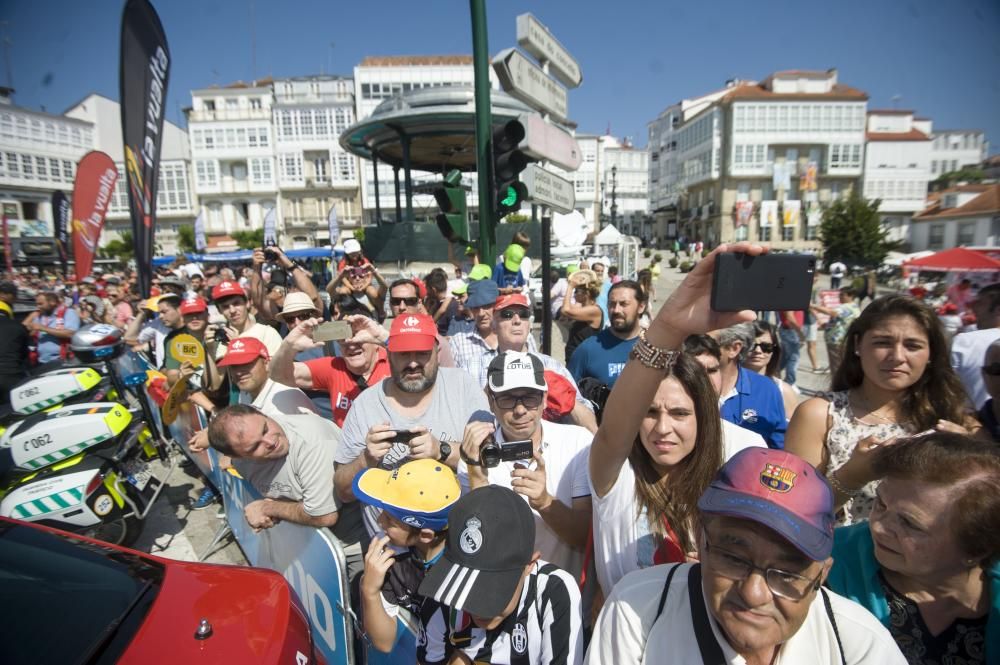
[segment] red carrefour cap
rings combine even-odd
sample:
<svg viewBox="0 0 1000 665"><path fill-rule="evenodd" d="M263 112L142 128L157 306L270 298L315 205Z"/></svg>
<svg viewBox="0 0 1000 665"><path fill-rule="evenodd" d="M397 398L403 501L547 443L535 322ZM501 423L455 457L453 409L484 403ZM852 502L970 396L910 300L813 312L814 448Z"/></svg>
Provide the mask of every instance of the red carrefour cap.
<svg viewBox="0 0 1000 665"><path fill-rule="evenodd" d="M514 306L529 307L529 301L527 295L518 293L501 296L498 298L494 307L495 311L498 311L508 307Z"/></svg>
<svg viewBox="0 0 1000 665"><path fill-rule="evenodd" d="M436 344L437 327L432 318L424 314L404 314L395 318L392 324L388 344L388 352L423 352L432 350Z"/></svg>
<svg viewBox="0 0 1000 665"><path fill-rule="evenodd" d="M231 341L224 357L217 364L217 366L243 365L252 362L258 358L262 358L269 359L269 354L264 344L258 339L251 337L241 337Z"/></svg>
<svg viewBox="0 0 1000 665"><path fill-rule="evenodd" d="M213 287L211 294L213 301L217 301L223 298L236 295L246 298L246 293L244 290L238 283L229 281L224 281Z"/></svg>
<svg viewBox="0 0 1000 665"><path fill-rule="evenodd" d="M202 297L197 296L187 298L180 304L180 312L183 314L189 314L202 313L207 311L207 303Z"/></svg>

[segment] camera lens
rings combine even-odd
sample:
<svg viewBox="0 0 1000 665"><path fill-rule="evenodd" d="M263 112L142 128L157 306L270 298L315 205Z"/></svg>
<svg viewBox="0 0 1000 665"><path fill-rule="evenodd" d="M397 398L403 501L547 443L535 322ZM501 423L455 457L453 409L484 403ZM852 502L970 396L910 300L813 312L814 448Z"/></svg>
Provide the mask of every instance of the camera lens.
<svg viewBox="0 0 1000 665"><path fill-rule="evenodd" d="M483 467L490 468L498 466L501 460L500 449L494 438L491 436L485 441L480 448L480 462Z"/></svg>

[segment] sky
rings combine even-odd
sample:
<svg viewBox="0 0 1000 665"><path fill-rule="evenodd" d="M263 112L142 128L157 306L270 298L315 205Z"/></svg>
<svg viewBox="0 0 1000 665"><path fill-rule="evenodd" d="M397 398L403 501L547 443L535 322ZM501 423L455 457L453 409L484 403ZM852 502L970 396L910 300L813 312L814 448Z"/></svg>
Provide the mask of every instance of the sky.
<svg viewBox="0 0 1000 665"><path fill-rule="evenodd" d="M741 1L681 2L674 0L559 1L487 0L490 55L516 44L515 16L531 11L580 62L584 83L569 94L569 114L583 132L630 137L638 147L647 144L647 124L669 104L715 90L732 78L760 80L775 70L838 68L840 82L868 92L870 108L907 108L933 119L935 129L984 129L993 155L1000 151L1000 3L995 0L838 0L834 2ZM367 55L471 54L469 4L463 0L390 0L355 2L340 0L153 0L165 29L172 58L167 119L183 126L182 108L191 105L190 90L240 80L328 73L347 75ZM117 100L120 21L123 0L0 0L1 83L14 86L16 105L60 114L92 91Z"/></svg>

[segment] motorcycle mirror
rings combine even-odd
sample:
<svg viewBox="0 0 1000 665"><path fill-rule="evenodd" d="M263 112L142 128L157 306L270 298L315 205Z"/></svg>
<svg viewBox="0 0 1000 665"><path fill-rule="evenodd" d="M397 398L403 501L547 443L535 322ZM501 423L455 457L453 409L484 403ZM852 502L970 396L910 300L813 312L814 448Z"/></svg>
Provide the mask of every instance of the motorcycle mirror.
<svg viewBox="0 0 1000 665"><path fill-rule="evenodd" d="M147 381L147 376L145 372L139 372L141 373L130 374L125 377L124 380L125 385L129 387L135 387L143 385Z"/></svg>

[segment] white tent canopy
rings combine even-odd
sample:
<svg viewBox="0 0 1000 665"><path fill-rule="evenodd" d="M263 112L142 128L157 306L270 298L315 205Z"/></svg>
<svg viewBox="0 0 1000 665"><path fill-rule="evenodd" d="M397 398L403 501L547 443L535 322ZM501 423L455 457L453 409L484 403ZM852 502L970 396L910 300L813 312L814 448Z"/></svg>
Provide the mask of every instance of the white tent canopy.
<svg viewBox="0 0 1000 665"><path fill-rule="evenodd" d="M575 247L583 244L590 229L590 225L579 211L575 210L568 214L554 213L552 217L552 233L554 245L566 247Z"/></svg>
<svg viewBox="0 0 1000 665"><path fill-rule="evenodd" d="M609 225L594 237L594 245L616 245L622 240L623 236L614 225Z"/></svg>

